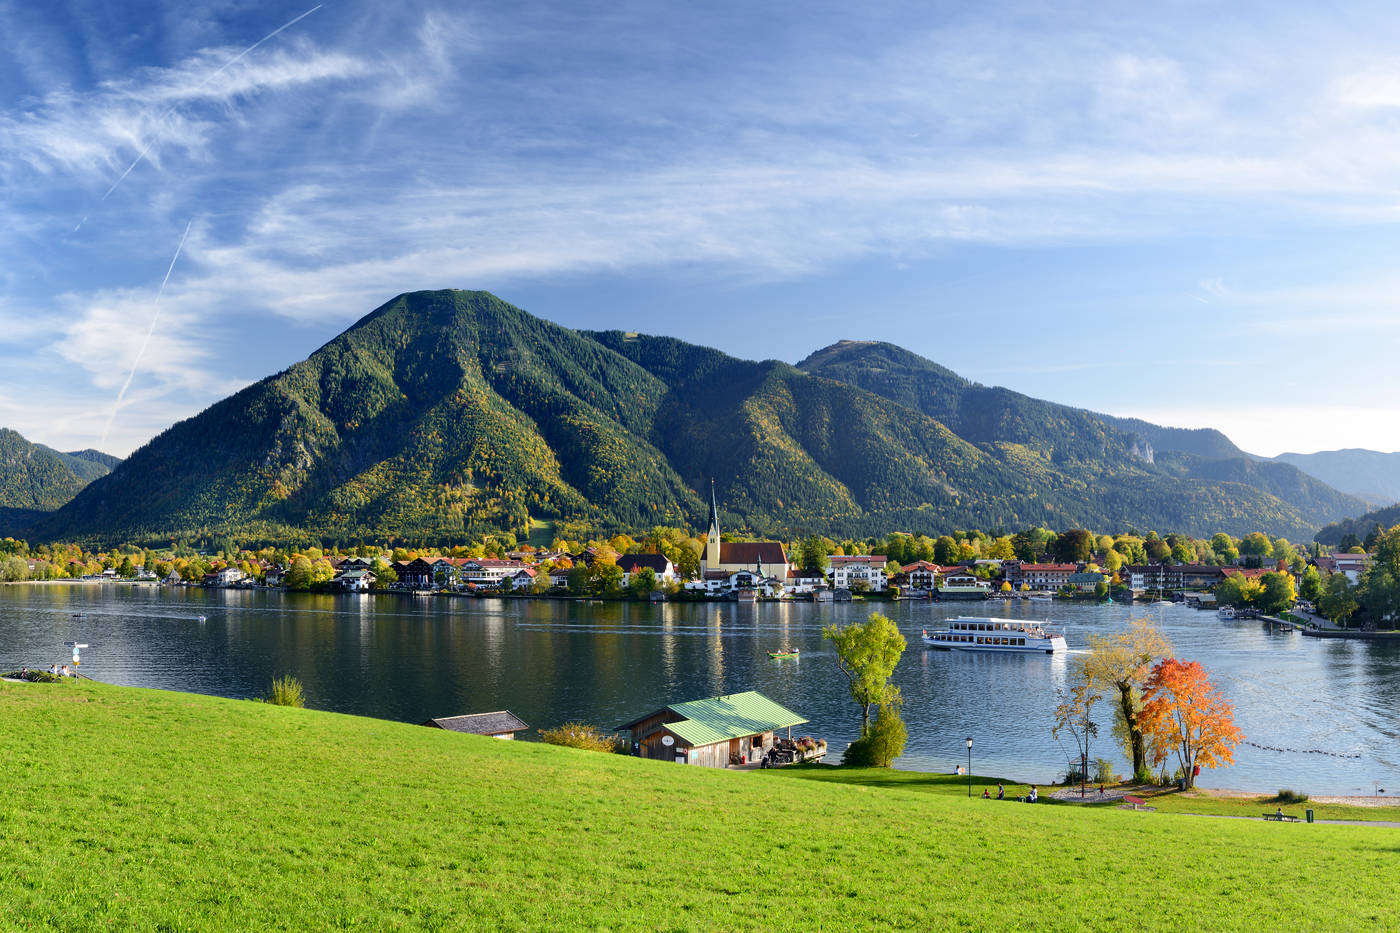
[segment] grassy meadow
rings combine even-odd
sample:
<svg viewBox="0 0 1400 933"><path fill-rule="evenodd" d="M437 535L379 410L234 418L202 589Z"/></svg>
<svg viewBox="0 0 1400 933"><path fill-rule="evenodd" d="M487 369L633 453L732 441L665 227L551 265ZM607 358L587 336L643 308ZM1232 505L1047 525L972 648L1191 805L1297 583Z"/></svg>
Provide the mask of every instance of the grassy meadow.
<svg viewBox="0 0 1400 933"><path fill-rule="evenodd" d="M958 795L955 779L933 782L833 769L748 773L714 771L519 742L508 743L377 720L192 695L84 683L0 685L0 927L179 929L445 929L449 928L830 929L889 926L928 929L1367 929L1400 927L1395 878L1400 868L1400 829L1285 825L1065 806L992 805Z"/></svg>

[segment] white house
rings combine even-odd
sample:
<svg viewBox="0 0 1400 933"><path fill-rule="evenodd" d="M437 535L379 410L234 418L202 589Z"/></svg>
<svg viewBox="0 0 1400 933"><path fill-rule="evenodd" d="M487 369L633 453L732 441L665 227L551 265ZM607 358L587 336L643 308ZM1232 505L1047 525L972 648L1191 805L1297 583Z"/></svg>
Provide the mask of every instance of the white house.
<svg viewBox="0 0 1400 933"><path fill-rule="evenodd" d="M785 592L792 594L809 594L821 589L827 588L827 582L825 576L818 572L805 571L798 568L791 568L788 573Z"/></svg>
<svg viewBox="0 0 1400 933"><path fill-rule="evenodd" d="M349 592L367 592L375 582L375 575L369 570L355 568L343 571L331 581L334 588Z"/></svg>
<svg viewBox="0 0 1400 933"><path fill-rule="evenodd" d="M229 586L243 580L245 576L241 569L236 566L231 565L214 572L215 582L220 586Z"/></svg>
<svg viewBox="0 0 1400 933"><path fill-rule="evenodd" d="M833 586L838 589L850 589L858 581L863 581L871 591L881 592L886 588L887 580L884 570L886 558L879 555L850 555L848 556L833 556L829 559Z"/></svg>

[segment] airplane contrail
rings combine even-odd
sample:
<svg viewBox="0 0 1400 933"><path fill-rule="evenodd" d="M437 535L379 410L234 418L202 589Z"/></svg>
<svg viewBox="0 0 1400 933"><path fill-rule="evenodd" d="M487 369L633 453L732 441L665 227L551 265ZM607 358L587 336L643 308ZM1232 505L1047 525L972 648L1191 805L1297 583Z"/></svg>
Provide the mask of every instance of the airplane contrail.
<svg viewBox="0 0 1400 933"><path fill-rule="evenodd" d="M152 336L159 317L161 298L172 273L192 225L192 217L184 231L153 302L153 314L146 333L134 360L130 371L117 396L103 432L99 448L105 447L107 438L121 404L132 382Z"/></svg>
<svg viewBox="0 0 1400 933"><path fill-rule="evenodd" d="M274 30L245 49L209 75L198 84L194 90L199 91L237 62L241 60L261 45L322 8L325 4L318 4ZM141 151L99 199L99 204L103 203L146 156L161 136L166 119L181 105L175 104L162 113L156 123L156 131ZM74 232L78 231L88 218L88 214L74 227Z"/></svg>

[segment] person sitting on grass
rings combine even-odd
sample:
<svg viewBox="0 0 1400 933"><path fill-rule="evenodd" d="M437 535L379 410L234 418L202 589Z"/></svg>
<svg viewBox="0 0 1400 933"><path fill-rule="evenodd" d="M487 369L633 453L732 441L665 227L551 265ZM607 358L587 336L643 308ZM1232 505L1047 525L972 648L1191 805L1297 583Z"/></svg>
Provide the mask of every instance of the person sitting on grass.
<svg viewBox="0 0 1400 933"><path fill-rule="evenodd" d="M1031 785L1027 802L1034 803L1038 801L1038 795L1036 786Z"/></svg>
<svg viewBox="0 0 1400 933"><path fill-rule="evenodd" d="M982 799L991 799L988 789L984 788Z"/></svg>

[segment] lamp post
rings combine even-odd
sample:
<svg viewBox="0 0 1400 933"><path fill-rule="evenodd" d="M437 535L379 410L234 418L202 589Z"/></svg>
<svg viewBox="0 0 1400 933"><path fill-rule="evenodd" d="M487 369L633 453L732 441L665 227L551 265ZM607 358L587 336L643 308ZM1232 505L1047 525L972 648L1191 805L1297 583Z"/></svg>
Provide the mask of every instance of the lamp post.
<svg viewBox="0 0 1400 933"><path fill-rule="evenodd" d="M968 758L968 797L972 798L971 754L972 756L973 741L973 737L966 737L966 743Z"/></svg>

